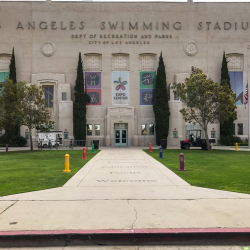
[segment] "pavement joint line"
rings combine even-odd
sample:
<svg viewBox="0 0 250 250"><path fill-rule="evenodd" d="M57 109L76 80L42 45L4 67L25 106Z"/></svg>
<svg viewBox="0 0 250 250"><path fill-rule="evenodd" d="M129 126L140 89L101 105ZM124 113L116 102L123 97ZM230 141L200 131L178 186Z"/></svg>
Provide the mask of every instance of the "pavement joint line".
<svg viewBox="0 0 250 250"><path fill-rule="evenodd" d="M58 200L39 199L31 200L30 199L24 200L26 199L20 200L7 200L10 201L16 201L14 204L10 205L10 207L14 205L17 201L24 202L24 201L35 202L39 201L54 202L59 202L78 201L76 202L95 201L97 200L102 201L114 201L112 200L119 201L127 201L128 199L126 198L120 199L109 199L111 198L103 199L94 198L90 198L88 199L81 199L83 200L76 199ZM235 200L244 199L246 200L250 198L242 198L238 197L240 198L202 198L182 199L184 198L172 199L167 198L165 199L157 199L150 198L152 199L138 198L130 198L129 200L138 201L152 201L150 200L157 201L167 201L165 200L174 201L184 201L182 200L189 201L208 200ZM6 210L9 208L8 206L1 214ZM7 201L5 200L0 200L0 202L3 201Z"/></svg>
<svg viewBox="0 0 250 250"><path fill-rule="evenodd" d="M250 228L185 228L179 229L181 228L174 229L176 228L149 229L145 228L146 229L106 229L100 230L102 229L96 230L37 230L31 231L33 230L15 231L0 231L0 237L4 236L8 236L37 235L67 235L72 234L79 235L100 234L104 235L111 234L186 234L195 233L193 234L214 233L250 233Z"/></svg>
<svg viewBox="0 0 250 250"><path fill-rule="evenodd" d="M17 199L15 202L2 211L0 214L1 215L10 208L15 205L18 201Z"/></svg>
<svg viewBox="0 0 250 250"><path fill-rule="evenodd" d="M90 163L93 164L91 168L89 170L85 175L84 178L79 182L81 183L78 183L77 187L79 187L79 186L82 182L92 169L93 168L95 164L103 154L101 150L100 152L97 153L92 159L88 161L86 165L82 166L82 167L79 171L83 168L88 164ZM70 178L64 185L71 180L76 174L73 176L72 177L72 178ZM100 157L97 157L98 156ZM95 159L96 158L98 159Z"/></svg>

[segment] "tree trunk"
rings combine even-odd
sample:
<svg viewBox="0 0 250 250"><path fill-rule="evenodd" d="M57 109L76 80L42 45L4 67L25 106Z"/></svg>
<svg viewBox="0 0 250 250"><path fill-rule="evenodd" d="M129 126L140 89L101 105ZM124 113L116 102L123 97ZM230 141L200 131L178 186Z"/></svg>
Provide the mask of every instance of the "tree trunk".
<svg viewBox="0 0 250 250"><path fill-rule="evenodd" d="M210 143L209 144L209 139L207 131L207 125L203 126L206 128L204 129L205 131L206 142L207 146L207 150L211 150Z"/></svg>
<svg viewBox="0 0 250 250"><path fill-rule="evenodd" d="M32 134L32 130L33 129L29 128L30 140L30 147L32 153L33 151L33 147Z"/></svg>

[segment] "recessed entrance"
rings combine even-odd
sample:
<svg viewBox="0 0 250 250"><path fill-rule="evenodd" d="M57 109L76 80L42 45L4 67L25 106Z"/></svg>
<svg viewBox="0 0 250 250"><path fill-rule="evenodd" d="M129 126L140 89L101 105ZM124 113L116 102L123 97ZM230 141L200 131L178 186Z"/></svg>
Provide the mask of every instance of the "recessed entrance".
<svg viewBox="0 0 250 250"><path fill-rule="evenodd" d="M127 146L128 144L128 124L126 123L117 123L115 124L114 125L114 146Z"/></svg>

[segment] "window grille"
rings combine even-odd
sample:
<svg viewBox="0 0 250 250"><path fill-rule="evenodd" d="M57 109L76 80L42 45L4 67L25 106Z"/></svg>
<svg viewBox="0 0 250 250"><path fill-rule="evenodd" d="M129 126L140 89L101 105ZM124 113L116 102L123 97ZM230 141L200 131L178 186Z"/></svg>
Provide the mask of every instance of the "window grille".
<svg viewBox="0 0 250 250"><path fill-rule="evenodd" d="M243 71L243 55L241 54L229 54L227 55L228 65L228 70L231 71Z"/></svg>
<svg viewBox="0 0 250 250"><path fill-rule="evenodd" d="M66 101L67 99L67 93L66 92L62 92L62 101Z"/></svg>
<svg viewBox="0 0 250 250"><path fill-rule="evenodd" d="M141 71L155 70L155 58L156 58L154 54L144 54L140 56L141 62Z"/></svg>
<svg viewBox="0 0 250 250"><path fill-rule="evenodd" d="M0 54L0 71L9 72L9 67L10 63L11 55L7 54Z"/></svg>
<svg viewBox="0 0 250 250"><path fill-rule="evenodd" d="M85 65L84 70L87 71L99 71L101 70L102 58L100 54L85 54L85 61L84 59Z"/></svg>
<svg viewBox="0 0 250 250"><path fill-rule="evenodd" d="M128 63L128 58L129 58L127 54L116 54L112 56L112 61L113 67L111 68L115 71L125 71L129 70Z"/></svg>

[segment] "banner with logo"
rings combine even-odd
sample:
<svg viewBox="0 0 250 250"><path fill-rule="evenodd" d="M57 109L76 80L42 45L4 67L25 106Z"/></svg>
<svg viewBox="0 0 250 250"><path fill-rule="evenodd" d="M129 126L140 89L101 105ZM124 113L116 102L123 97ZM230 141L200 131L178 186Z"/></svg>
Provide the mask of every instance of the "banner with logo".
<svg viewBox="0 0 250 250"><path fill-rule="evenodd" d="M88 94L89 98L87 105L101 105L102 103L102 94L101 90L102 86L101 77L101 72L85 72L85 92Z"/></svg>
<svg viewBox="0 0 250 250"><path fill-rule="evenodd" d="M140 105L154 105L155 88L156 82L156 72L154 71L146 71L144 72L140 72L140 80L139 78L140 84Z"/></svg>
<svg viewBox="0 0 250 250"><path fill-rule="evenodd" d="M115 104L129 104L129 72L127 71L115 71L117 72L112 72L112 103Z"/></svg>
<svg viewBox="0 0 250 250"><path fill-rule="evenodd" d="M140 105L154 105L155 89L140 89Z"/></svg>
<svg viewBox="0 0 250 250"><path fill-rule="evenodd" d="M140 72L140 89L146 88L149 89L153 89L155 88L156 80L156 72L154 71L149 71L145 72Z"/></svg>

